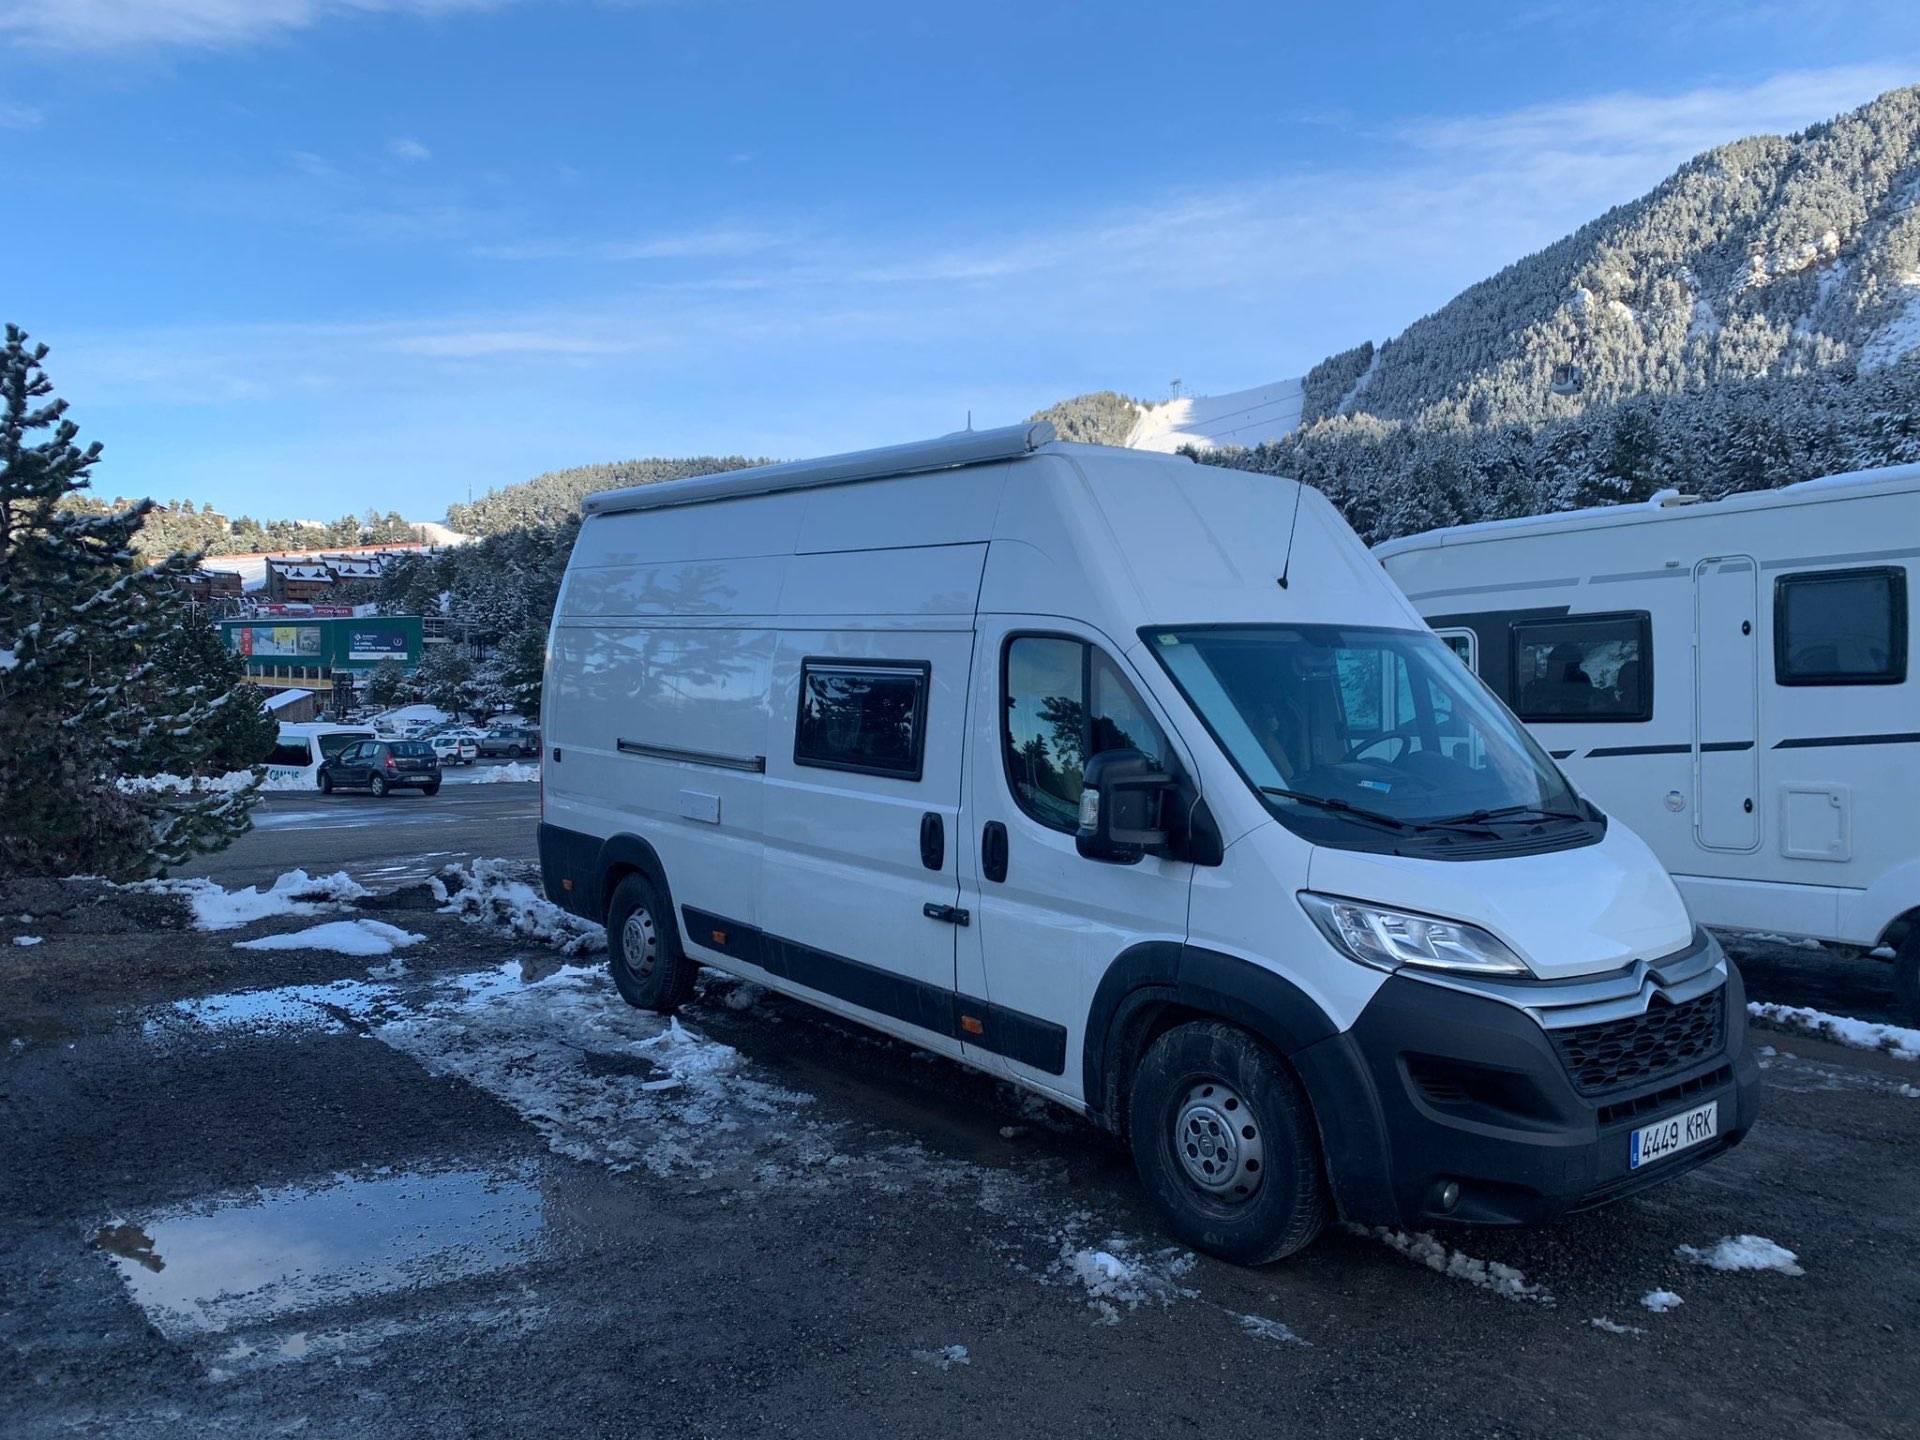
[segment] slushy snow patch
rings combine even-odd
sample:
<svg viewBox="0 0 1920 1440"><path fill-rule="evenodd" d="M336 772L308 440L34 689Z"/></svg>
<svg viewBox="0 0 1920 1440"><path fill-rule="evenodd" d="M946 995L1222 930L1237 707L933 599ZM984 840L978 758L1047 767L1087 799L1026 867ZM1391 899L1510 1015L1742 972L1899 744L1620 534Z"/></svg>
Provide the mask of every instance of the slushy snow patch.
<svg viewBox="0 0 1920 1440"><path fill-rule="evenodd" d="M920 1363L933 1365L943 1372L949 1371L955 1365L970 1365L970 1355L967 1347L963 1345L950 1345L938 1350L925 1350L917 1349L912 1352L913 1359Z"/></svg>
<svg viewBox="0 0 1920 1440"><path fill-rule="evenodd" d="M1610 1334L1619 1335L1642 1335L1647 1333L1644 1327L1624 1324L1603 1316L1590 1319L1589 1325Z"/></svg>
<svg viewBox="0 0 1920 1440"><path fill-rule="evenodd" d="M297 950L329 950L351 956L368 957L383 956L424 940L425 936L376 920L359 919L324 923L301 931L272 935L235 943L235 948L262 951Z"/></svg>
<svg viewBox="0 0 1920 1440"><path fill-rule="evenodd" d="M365 897L369 892L342 870L316 879L300 868L280 875L267 890L243 889L228 891L208 879L160 880L137 882L126 888L179 895L189 900L196 927L203 930L235 929L269 917L315 915L332 906Z"/></svg>
<svg viewBox="0 0 1920 1440"><path fill-rule="evenodd" d="M1501 1262L1480 1260L1448 1247L1427 1232L1405 1232L1383 1227L1359 1230L1440 1274L1462 1280L1510 1299L1552 1305L1555 1298L1542 1287L1528 1282L1522 1272Z"/></svg>
<svg viewBox="0 0 1920 1440"><path fill-rule="evenodd" d="M1826 1013L1806 1007L1757 1002L1750 1002L1747 1010L1753 1018L1779 1028L1833 1041L1852 1048L1885 1052L1905 1060L1920 1060L1920 1030L1872 1022Z"/></svg>
<svg viewBox="0 0 1920 1440"><path fill-rule="evenodd" d="M37 946L42 943L42 937L35 935L22 935L14 937L12 944L18 947L28 947Z"/></svg>
<svg viewBox="0 0 1920 1440"><path fill-rule="evenodd" d="M1677 1293L1664 1289L1652 1289L1642 1296L1640 1302L1643 1307L1656 1314L1670 1311L1685 1303Z"/></svg>
<svg viewBox="0 0 1920 1440"><path fill-rule="evenodd" d="M1105 1248L1075 1247L1071 1239L1066 1240L1049 1274L1084 1287L1103 1324L1118 1324L1120 1305L1131 1311L1149 1303L1168 1306L1176 1299L1191 1298L1196 1292L1178 1283L1197 1263L1193 1253L1171 1246L1148 1255L1139 1253L1122 1237L1111 1237Z"/></svg>
<svg viewBox="0 0 1920 1440"><path fill-rule="evenodd" d="M1675 1252L1677 1257L1715 1270L1726 1271L1773 1271L1792 1276L1805 1275L1795 1253L1766 1238L1748 1234L1723 1238L1709 1250L1687 1245L1679 1246Z"/></svg>
<svg viewBox="0 0 1920 1440"><path fill-rule="evenodd" d="M1253 1337L1281 1343L1289 1343L1311 1348L1311 1343L1300 1336L1283 1323L1261 1316L1229 1312L1247 1334Z"/></svg>
<svg viewBox="0 0 1920 1440"><path fill-rule="evenodd" d="M471 923L487 925L546 946L568 957L592 953L606 949L605 927L569 913L537 893L529 883L516 877L509 862L497 859L477 859L469 864L450 865L431 881L443 913L456 914Z"/></svg>

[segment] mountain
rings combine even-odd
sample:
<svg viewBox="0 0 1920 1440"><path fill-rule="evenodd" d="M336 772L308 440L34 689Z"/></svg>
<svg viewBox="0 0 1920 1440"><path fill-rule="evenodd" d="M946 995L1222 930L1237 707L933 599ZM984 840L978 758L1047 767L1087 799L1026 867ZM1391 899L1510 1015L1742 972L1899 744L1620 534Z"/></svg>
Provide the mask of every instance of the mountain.
<svg viewBox="0 0 1920 1440"><path fill-rule="evenodd" d="M580 466L545 473L492 491L468 503L450 505L446 521L453 530L473 535L491 535L532 525L553 524L577 513L581 500L588 494L609 489L709 474L768 462L739 456L654 458Z"/></svg>

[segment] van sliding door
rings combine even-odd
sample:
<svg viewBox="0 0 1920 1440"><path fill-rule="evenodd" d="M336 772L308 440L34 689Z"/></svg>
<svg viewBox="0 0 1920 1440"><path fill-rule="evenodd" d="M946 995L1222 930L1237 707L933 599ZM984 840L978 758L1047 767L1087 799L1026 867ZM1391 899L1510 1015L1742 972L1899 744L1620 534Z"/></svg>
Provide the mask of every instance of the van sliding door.
<svg viewBox="0 0 1920 1440"><path fill-rule="evenodd" d="M1725 556L1701 560L1693 570L1695 600L1693 777L1695 838L1703 849L1749 852L1759 846L1761 834L1758 734L1759 675L1757 593L1758 569L1750 556Z"/></svg>

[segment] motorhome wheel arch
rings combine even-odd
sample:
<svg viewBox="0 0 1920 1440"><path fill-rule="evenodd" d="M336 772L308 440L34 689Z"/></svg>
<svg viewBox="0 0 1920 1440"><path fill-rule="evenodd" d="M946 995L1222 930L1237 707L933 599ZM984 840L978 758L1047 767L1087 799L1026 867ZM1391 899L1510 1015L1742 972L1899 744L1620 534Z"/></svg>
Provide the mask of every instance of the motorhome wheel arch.
<svg viewBox="0 0 1920 1440"><path fill-rule="evenodd" d="M1713 927L1784 934L1896 955L1901 991L1920 1010L1920 673L1911 662L1920 544L1920 465L1842 475L1704 503L1668 492L1650 502L1431 532L1376 547L1388 574L1565 766L1584 793L1643 835L1674 876L1695 917Z"/></svg>
<svg viewBox="0 0 1920 1440"><path fill-rule="evenodd" d="M1329 1215L1366 1223L1524 1222L1628 1193L1721 1153L1752 1125L1757 1089L1738 977L1635 835L1574 796L1556 766L1430 632L1324 497L1292 482L1132 451L1060 443L1039 424L591 496L555 612L544 693L541 864L551 898L608 926L614 978L630 1002L668 1011L688 996L695 964L711 965L1032 1089L1126 1136L1146 1186L1183 1240L1240 1261L1271 1260L1306 1243Z"/></svg>

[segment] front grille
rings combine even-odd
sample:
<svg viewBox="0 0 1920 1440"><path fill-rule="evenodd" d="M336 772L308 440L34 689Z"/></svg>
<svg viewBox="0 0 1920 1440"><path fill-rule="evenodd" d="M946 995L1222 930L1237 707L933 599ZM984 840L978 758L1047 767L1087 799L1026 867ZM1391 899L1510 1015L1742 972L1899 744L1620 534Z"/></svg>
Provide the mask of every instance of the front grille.
<svg viewBox="0 0 1920 1440"><path fill-rule="evenodd" d="M1548 1032L1581 1094L1594 1095L1657 1079L1719 1052L1723 1045L1725 1021L1725 986L1676 1006L1656 992L1643 1015L1608 1022Z"/></svg>

